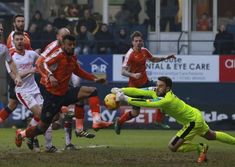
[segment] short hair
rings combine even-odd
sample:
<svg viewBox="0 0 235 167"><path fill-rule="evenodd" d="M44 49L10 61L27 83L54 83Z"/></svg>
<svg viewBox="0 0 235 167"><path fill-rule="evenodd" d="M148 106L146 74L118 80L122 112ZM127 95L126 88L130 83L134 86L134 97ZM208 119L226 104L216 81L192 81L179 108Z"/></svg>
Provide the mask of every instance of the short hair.
<svg viewBox="0 0 235 167"><path fill-rule="evenodd" d="M171 90L172 86L172 82L171 78L170 78L166 76L162 76L157 78L159 79L157 80L164 82L168 88L169 86Z"/></svg>
<svg viewBox="0 0 235 167"><path fill-rule="evenodd" d="M66 40L75 41L76 40L74 36L69 34L67 35L65 35L62 40L64 42Z"/></svg>
<svg viewBox="0 0 235 167"><path fill-rule="evenodd" d="M141 37L143 40L143 36L141 32L139 31L134 31L131 35L131 40L133 41L135 37Z"/></svg>
<svg viewBox="0 0 235 167"><path fill-rule="evenodd" d="M70 30L68 28L64 27L62 28L61 28L57 31L57 35L58 33L60 35L65 33L66 31L69 35L70 34Z"/></svg>
<svg viewBox="0 0 235 167"><path fill-rule="evenodd" d="M13 17L13 22L15 22L18 17L23 17L24 19L24 15L22 14L18 14Z"/></svg>
<svg viewBox="0 0 235 167"><path fill-rule="evenodd" d="M24 33L19 31L15 31L13 35L13 39L16 35L20 35L24 36Z"/></svg>

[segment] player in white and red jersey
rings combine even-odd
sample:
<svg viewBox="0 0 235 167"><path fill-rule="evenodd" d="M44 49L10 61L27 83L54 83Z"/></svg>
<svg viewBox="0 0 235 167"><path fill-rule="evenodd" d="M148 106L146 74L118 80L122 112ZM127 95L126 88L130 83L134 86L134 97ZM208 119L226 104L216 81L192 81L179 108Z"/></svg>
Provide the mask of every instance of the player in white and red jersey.
<svg viewBox="0 0 235 167"><path fill-rule="evenodd" d="M33 126L35 125L39 122L41 114L41 107L43 103L43 99L38 86L35 80L34 75L36 71L36 68L32 65L34 65L36 60L39 56L35 51L31 50L25 50L24 47L24 34L21 32L15 32L13 35L13 41L15 46L15 50L12 54L12 58L15 63L23 82L21 86L15 86L15 90L17 98L21 104L25 106L28 109L33 112L34 116L34 120L30 122L32 127ZM49 127L47 131L45 136L46 144L46 151L53 152L57 151L57 150L53 145L52 147L51 138L51 127Z"/></svg>
<svg viewBox="0 0 235 167"><path fill-rule="evenodd" d="M15 83L10 77L8 81L9 89L9 101L7 106L0 111L0 120L5 121L9 116L16 108L18 104L18 102L17 98L15 94ZM10 52L14 52L14 44L12 38L13 33L16 32L24 32L24 16L19 14L19 15L14 16L13 21L14 30L12 31L8 37L7 42L7 46L9 50L10 54L12 53ZM24 33L25 47L27 49L31 49L30 41L27 33ZM11 76L11 71L8 70L8 72Z"/></svg>
<svg viewBox="0 0 235 167"><path fill-rule="evenodd" d="M2 24L0 21L0 58L4 58L0 60L3 61L7 62L6 63L7 70L12 72L13 73L12 78L15 80L16 84L20 85L21 83L21 78L20 78L14 62L12 60L11 56L10 56L8 48L3 43L3 33L4 29ZM1 116L0 118L0 123L1 121Z"/></svg>
<svg viewBox="0 0 235 167"><path fill-rule="evenodd" d="M3 33L4 29L2 24L0 21L0 61L2 66L4 67L4 63L6 66L6 68L9 73L11 73L12 79L14 80L15 84L20 85L22 81L19 75L14 62L11 57L9 53L9 51L7 47L3 43ZM8 112L7 114L6 109L8 109L8 107L4 107L0 112L0 123L2 123L8 115ZM4 111L6 112L1 112Z"/></svg>
<svg viewBox="0 0 235 167"><path fill-rule="evenodd" d="M15 84L20 85L21 83L22 82L17 70L15 64L12 60L11 56L10 56L8 48L3 43L3 31L4 31L2 23L0 21L0 58L1 62L4 61L6 62L6 66L7 70L11 75L13 77L14 81L12 80L14 83ZM13 112L9 109L9 108L11 107L7 106L1 110L0 113L0 123L2 123L9 115L9 113Z"/></svg>
<svg viewBox="0 0 235 167"><path fill-rule="evenodd" d="M22 32L24 35L24 44L26 49L32 50L29 37L27 33L25 32L24 31L24 16L20 14L19 15L15 15L13 19L13 25L14 29L10 34L8 37L7 42L7 46L11 55L15 50L15 46L13 40L13 33L16 32ZM2 121L6 120L9 116L16 108L18 104L19 103L15 93L15 82L11 79L13 76L12 77L12 73L9 69L8 72L11 77L8 77L8 82L9 88L8 93L9 91L9 96L8 105L0 111L0 118ZM30 138L27 143L30 149L32 148L32 142L30 142ZM35 146L39 146L39 144L37 142L37 140L34 140L36 144L35 145ZM7 63L6 66L7 68Z"/></svg>

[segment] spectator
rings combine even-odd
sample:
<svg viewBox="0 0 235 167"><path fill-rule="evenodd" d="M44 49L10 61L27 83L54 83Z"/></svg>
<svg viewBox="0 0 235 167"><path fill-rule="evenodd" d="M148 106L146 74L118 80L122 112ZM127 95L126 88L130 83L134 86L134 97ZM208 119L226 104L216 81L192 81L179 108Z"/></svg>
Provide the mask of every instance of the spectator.
<svg viewBox="0 0 235 167"><path fill-rule="evenodd" d="M56 40L56 33L52 24L51 23L47 23L47 25L45 26L41 36L42 42L42 48L46 47L48 44L55 40Z"/></svg>
<svg viewBox="0 0 235 167"><path fill-rule="evenodd" d="M219 25L223 24L227 26L228 25L234 25L235 24L235 20L233 16L233 13L229 10L227 10L224 15L224 17L218 17L218 21L217 24Z"/></svg>
<svg viewBox="0 0 235 167"><path fill-rule="evenodd" d="M42 30L43 28L47 23L47 21L43 19L41 12L39 10L35 11L35 12L30 22L30 25L34 23L35 24L37 25L38 30Z"/></svg>
<svg viewBox="0 0 235 167"><path fill-rule="evenodd" d="M41 48L41 32L38 31L38 28L36 24L34 23L33 22L30 26L28 31L31 43L31 46L34 50L37 49Z"/></svg>
<svg viewBox="0 0 235 167"><path fill-rule="evenodd" d="M88 31L92 33L93 34L95 34L97 32L97 28L98 26L96 22L97 21L93 19L91 15L89 10L87 9L85 9L84 12L84 16L80 19L79 20L77 23L76 27L76 31L78 34L80 26L82 25L86 25Z"/></svg>
<svg viewBox="0 0 235 167"><path fill-rule="evenodd" d="M63 27L67 27L68 26L70 22L68 20L65 16L66 15L62 13L58 16L60 17L55 18L54 22L53 23L54 27L58 29L61 29Z"/></svg>
<svg viewBox="0 0 235 167"><path fill-rule="evenodd" d="M124 4L125 4L128 10L130 11L131 15L132 22L135 24L139 24L139 14L142 8L141 7L139 0L125 0Z"/></svg>
<svg viewBox="0 0 235 167"><path fill-rule="evenodd" d="M75 49L75 53L76 55L81 54L87 54L91 53L91 51L94 46L95 40L94 41L94 37L88 30L87 32L87 27L85 25L81 25L80 28L79 35L78 33L77 40L77 47Z"/></svg>
<svg viewBox="0 0 235 167"><path fill-rule="evenodd" d="M214 43L214 47L215 49L213 53L214 54L231 54L231 52L233 48L234 43L233 40L233 35L230 33L226 31L226 29L225 25L221 24L223 25L220 25L218 32L216 35Z"/></svg>
<svg viewBox="0 0 235 167"><path fill-rule="evenodd" d="M161 14L160 23L160 29L162 32L169 31L175 31L175 19L177 15L179 8L178 0L161 0L161 7L160 16ZM167 26L169 22L169 29L167 29Z"/></svg>
<svg viewBox="0 0 235 167"><path fill-rule="evenodd" d="M66 16L70 18L70 17L74 18L72 17L78 18L76 17L80 17L80 11L78 6L74 4L70 4L66 6L65 9Z"/></svg>
<svg viewBox="0 0 235 167"><path fill-rule="evenodd" d="M96 53L101 54L112 54L112 53L114 46L114 42L113 44L114 39L112 34L109 32L107 24L102 24L100 30L95 34L96 46Z"/></svg>
<svg viewBox="0 0 235 167"><path fill-rule="evenodd" d="M129 51L130 46L131 45L129 45L131 41L130 40L129 35L126 29L124 28L120 28L117 34L117 37L115 38L116 48L117 46L116 50L117 48L117 54L123 54L127 53L128 49Z"/></svg>
<svg viewBox="0 0 235 167"><path fill-rule="evenodd" d="M203 14L199 20L198 19L197 26L197 31L208 31L212 30L212 23L211 19L207 13L203 13Z"/></svg>
<svg viewBox="0 0 235 167"><path fill-rule="evenodd" d="M150 28L151 30L155 30L156 13L156 1L154 0L148 0L144 3L146 4L146 8L145 12L149 18L148 23L149 21Z"/></svg>
<svg viewBox="0 0 235 167"><path fill-rule="evenodd" d="M131 14L129 10L128 10L126 5L124 3L121 7L121 10L117 12L115 16L116 22L115 22L117 26L124 26L128 27L130 25L131 19Z"/></svg>

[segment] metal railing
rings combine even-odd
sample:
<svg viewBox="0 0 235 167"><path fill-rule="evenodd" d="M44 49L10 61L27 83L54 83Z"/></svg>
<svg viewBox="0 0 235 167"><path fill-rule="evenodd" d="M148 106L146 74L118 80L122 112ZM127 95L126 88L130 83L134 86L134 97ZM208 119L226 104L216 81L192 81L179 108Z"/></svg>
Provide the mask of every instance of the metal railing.
<svg viewBox="0 0 235 167"><path fill-rule="evenodd" d="M186 34L189 32L185 31L181 31L181 32L177 41L177 54L180 54L182 50L184 47L188 47L188 45L184 44L180 46L181 39L184 33Z"/></svg>

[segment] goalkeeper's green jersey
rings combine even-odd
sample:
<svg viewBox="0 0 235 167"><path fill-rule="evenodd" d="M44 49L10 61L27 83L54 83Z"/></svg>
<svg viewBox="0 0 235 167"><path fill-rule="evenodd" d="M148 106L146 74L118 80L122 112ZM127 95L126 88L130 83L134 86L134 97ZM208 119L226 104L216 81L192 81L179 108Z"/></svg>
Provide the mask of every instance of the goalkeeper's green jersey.
<svg viewBox="0 0 235 167"><path fill-rule="evenodd" d="M187 104L182 100L177 97L172 91L167 92L165 96L166 97L157 97L156 92L153 90L146 90L134 88L122 88L123 91L125 95L132 96L128 98L128 104L135 106L142 107L157 108L161 109L164 113L176 119L177 122L184 125L189 123L190 122L194 122L199 114L201 114L199 110ZM148 99L136 98L134 98L139 96L146 96L151 97L153 98Z"/></svg>

